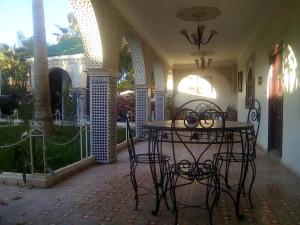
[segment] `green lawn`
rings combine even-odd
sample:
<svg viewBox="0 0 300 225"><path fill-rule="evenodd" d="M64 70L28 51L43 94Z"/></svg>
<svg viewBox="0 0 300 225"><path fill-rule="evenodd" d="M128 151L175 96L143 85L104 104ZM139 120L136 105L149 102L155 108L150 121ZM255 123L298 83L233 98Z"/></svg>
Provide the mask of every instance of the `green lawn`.
<svg viewBox="0 0 300 225"><path fill-rule="evenodd" d="M80 160L81 156L79 135L72 143L62 146L54 144L50 141L57 143L65 143L71 140L78 132L80 128L73 126L64 126L62 127L55 127L55 133L49 138L50 140L46 139L47 170L50 172ZM22 172L26 170L28 172L30 171L29 162L30 162L29 145L29 139L19 145L14 147L3 149L0 148L0 171ZM0 127L0 146L12 144L20 140L21 135L29 129L23 124L17 125L19 126ZM43 172L43 155L41 138L33 140L34 164L35 172ZM125 141L126 137L125 128L117 128L117 144ZM83 135L83 158L85 155L85 135ZM88 147L89 145L89 136L88 138Z"/></svg>

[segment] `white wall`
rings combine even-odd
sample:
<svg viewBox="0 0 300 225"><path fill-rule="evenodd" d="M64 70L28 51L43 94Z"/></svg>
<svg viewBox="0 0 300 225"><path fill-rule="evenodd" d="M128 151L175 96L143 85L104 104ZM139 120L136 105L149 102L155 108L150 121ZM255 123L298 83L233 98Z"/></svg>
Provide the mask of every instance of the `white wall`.
<svg viewBox="0 0 300 225"><path fill-rule="evenodd" d="M300 31L299 27L300 15L300 1L288 0L281 3L281 4L265 22L261 28L249 43L245 51L240 58L238 65L238 70L242 70L244 73L244 81L246 80L246 65L247 61L254 52L255 56L255 68L256 84L255 87L256 97L262 104L262 112L261 129L258 138L258 142L263 148L268 149L268 98L267 93L268 83L269 59L268 55L272 48L281 41L283 41L284 47L284 56L287 52L287 46L290 46L294 52L298 65L300 62ZM284 87L283 106L283 135L282 158L282 162L294 171L300 175L300 149L299 145L300 135L300 108L299 69L299 64L295 71L296 79L297 79L293 87L293 90L288 90L287 86ZM245 84L244 82L243 92L238 94L238 110L239 120L245 120L245 116L247 112L245 108ZM260 85L257 84L257 80L259 76L263 76L263 83ZM283 79L290 75L286 73L283 73Z"/></svg>
<svg viewBox="0 0 300 225"><path fill-rule="evenodd" d="M173 69L174 89L175 94L174 99L174 107L180 107L184 103L190 100L198 98L201 99L206 99L216 103L224 112L230 103L234 103L236 106L236 100L237 96L235 91L232 90L232 87L236 88L235 78L236 74L236 66L224 66L206 69L203 71L200 69L195 69L194 65L193 68L187 69ZM181 80L188 75L197 75L201 76L205 78L210 78L212 85L216 92L216 98L209 98L197 95L193 95L185 93L180 92L178 89L178 85ZM234 76L234 80L232 80L232 76ZM232 86L232 82L235 84Z"/></svg>

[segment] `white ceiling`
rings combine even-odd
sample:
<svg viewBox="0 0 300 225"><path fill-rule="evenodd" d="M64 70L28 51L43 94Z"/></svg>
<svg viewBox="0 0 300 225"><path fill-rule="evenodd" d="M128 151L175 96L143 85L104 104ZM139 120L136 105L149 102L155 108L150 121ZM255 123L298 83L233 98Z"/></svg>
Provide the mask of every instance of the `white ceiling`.
<svg viewBox="0 0 300 225"><path fill-rule="evenodd" d="M196 50L196 46L192 46L179 32L182 28L186 28L190 32L195 32L197 23L193 22L182 21L176 17L176 13L181 10L188 8L200 6L212 6L218 8L222 13L220 16L212 20L202 22L206 27L204 34L205 36L209 35L211 29L215 29L219 32L203 49L216 51L216 54L212 56L213 63L236 62L244 47L247 42L259 28L281 0L110 0L113 4L135 29L170 65L185 64L190 64L194 63L194 57L189 54Z"/></svg>

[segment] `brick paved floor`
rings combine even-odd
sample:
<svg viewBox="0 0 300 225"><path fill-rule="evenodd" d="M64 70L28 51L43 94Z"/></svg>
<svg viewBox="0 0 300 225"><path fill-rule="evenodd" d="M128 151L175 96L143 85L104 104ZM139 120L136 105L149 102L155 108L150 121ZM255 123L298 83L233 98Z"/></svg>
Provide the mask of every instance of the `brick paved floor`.
<svg viewBox="0 0 300 225"><path fill-rule="evenodd" d="M19 187L0 185L0 225L97 225L123 225L127 224L136 225L170 225L174 222L172 213L163 205L158 216L152 216L150 212L154 207L154 195L147 195L142 197L139 209L135 212L133 194L128 174L129 168L127 151L125 150L119 153L117 162L111 165L96 165L64 181L49 189L30 189ZM254 210L250 207L247 199L242 199L241 210L245 217L241 222L236 219L233 206L229 197L223 194L214 214L215 225L233 225L237 224L244 225L295 225L300 224L300 180L280 163L275 157L268 155L262 151L258 151L257 163L257 176L253 192ZM208 213L204 210L198 209L180 210L180 225L208 225ZM147 185L151 185L151 179L148 172L148 165L140 166L138 179ZM145 151L148 143L140 142L136 146L139 151ZM193 199L191 188L179 193L183 197L189 194Z"/></svg>

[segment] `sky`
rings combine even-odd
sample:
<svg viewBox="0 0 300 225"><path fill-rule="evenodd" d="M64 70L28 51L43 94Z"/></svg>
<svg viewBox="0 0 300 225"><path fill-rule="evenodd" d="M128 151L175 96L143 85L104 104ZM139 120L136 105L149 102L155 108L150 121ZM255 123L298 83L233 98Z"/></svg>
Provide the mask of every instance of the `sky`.
<svg viewBox="0 0 300 225"><path fill-rule="evenodd" d="M17 37L16 32L21 31L26 38L33 36L32 19L32 0L0 0L0 43L5 43L12 46L17 42ZM69 0L44 0L45 25L46 31L46 38L48 43L56 43L56 37L52 33L59 32L55 25L56 24L62 27L68 27L67 14L72 11L71 4L70 6Z"/></svg>

